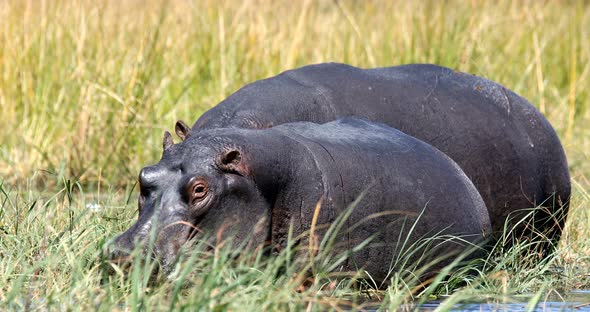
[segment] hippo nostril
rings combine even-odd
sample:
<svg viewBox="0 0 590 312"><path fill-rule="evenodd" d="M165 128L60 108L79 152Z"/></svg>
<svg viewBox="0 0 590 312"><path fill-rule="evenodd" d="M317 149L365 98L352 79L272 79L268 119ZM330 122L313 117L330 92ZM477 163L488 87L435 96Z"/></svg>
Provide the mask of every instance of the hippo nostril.
<svg viewBox="0 0 590 312"><path fill-rule="evenodd" d="M154 166L149 166L142 169L139 174L138 178L140 186L142 192L146 192L155 187L157 183L162 177L163 173L162 169Z"/></svg>
<svg viewBox="0 0 590 312"><path fill-rule="evenodd" d="M149 172L148 174L147 168L145 168L141 170L139 174L139 182L142 184L147 184L148 182Z"/></svg>

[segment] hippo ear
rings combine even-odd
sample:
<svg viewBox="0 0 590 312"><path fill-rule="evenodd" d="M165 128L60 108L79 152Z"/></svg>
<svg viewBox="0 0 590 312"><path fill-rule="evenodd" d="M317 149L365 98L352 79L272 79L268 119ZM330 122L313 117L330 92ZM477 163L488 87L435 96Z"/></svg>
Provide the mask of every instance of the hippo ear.
<svg viewBox="0 0 590 312"><path fill-rule="evenodd" d="M217 161L217 165L222 171L236 173L244 176L249 174L249 171L245 161L242 156L241 152L236 149L226 150L226 151L222 152Z"/></svg>
<svg viewBox="0 0 590 312"><path fill-rule="evenodd" d="M178 136L179 136L181 140L185 140L190 134L191 133L191 129L184 121L180 120L179 119L176 123L175 127L175 131Z"/></svg>
<svg viewBox="0 0 590 312"><path fill-rule="evenodd" d="M174 143L171 135L170 132L166 131L164 132L163 145L163 150L165 151L173 145L174 145Z"/></svg>

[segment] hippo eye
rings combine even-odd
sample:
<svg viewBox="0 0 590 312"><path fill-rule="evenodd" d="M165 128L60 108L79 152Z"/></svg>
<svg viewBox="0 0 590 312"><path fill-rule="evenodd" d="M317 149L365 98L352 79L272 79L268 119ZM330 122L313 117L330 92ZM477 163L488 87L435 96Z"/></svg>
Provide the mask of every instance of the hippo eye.
<svg viewBox="0 0 590 312"><path fill-rule="evenodd" d="M191 201L199 201L205 198L208 192L208 188L207 184L204 180L200 179L199 179L191 183L190 192Z"/></svg>

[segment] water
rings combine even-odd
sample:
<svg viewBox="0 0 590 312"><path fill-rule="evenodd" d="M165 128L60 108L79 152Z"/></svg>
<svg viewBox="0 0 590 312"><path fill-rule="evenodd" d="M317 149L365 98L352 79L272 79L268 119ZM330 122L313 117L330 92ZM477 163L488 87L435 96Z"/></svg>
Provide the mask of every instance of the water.
<svg viewBox="0 0 590 312"><path fill-rule="evenodd" d="M544 300L542 300L534 307L530 309L526 300L531 297L523 297L521 302L499 303L476 303L458 304L451 307L450 311L470 312L471 311L513 311L517 312L522 311L575 311L590 312L590 290L574 290L568 292L565 297L550 296ZM433 311L440 307L441 301L432 301L421 306L416 310L421 311Z"/></svg>
<svg viewBox="0 0 590 312"><path fill-rule="evenodd" d="M570 302L541 302L531 310L529 310L528 303L480 303L462 304L452 307L450 311L459 311L463 312L480 311L512 311L517 312L522 311L590 311L590 303ZM440 306L438 302L432 302L421 306L417 311L433 311Z"/></svg>

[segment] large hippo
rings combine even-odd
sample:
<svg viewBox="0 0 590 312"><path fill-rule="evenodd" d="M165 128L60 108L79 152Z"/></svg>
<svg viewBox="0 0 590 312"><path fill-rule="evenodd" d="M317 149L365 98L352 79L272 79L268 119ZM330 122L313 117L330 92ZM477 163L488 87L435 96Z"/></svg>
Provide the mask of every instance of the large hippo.
<svg viewBox="0 0 590 312"><path fill-rule="evenodd" d="M361 69L344 64L328 63L302 67L245 86L202 115L192 127L193 131L216 128L264 128L295 121L326 122L347 116L357 116L384 123L434 146L452 158L463 170L476 186L488 208L493 230L501 231L509 214L519 219L522 214L512 212L542 204L546 208L535 217L537 229L557 238L563 225L570 195L570 179L565 154L555 131L542 114L525 99L496 83L486 79L435 65L419 64L371 69ZM549 218L552 213L557 218ZM558 228L554 232L548 228Z"/></svg>
<svg viewBox="0 0 590 312"><path fill-rule="evenodd" d="M376 279L385 279L406 238L410 243L436 235L456 235L466 242L478 243L491 231L489 217L483 200L469 179L450 158L432 146L385 125L354 118L346 118L321 125L307 122L292 123L261 130L228 128L193 131L177 126L178 133L187 139L174 145L169 133L165 134L163 155L158 164L143 168L139 176L140 188L138 220L128 231L115 238L112 257L122 257L153 231L156 235L154 251L165 271L169 270L181 246L199 230L199 234L216 236L221 231L239 242L252 238L256 245L266 242L279 249L287 243L289 227L293 226L293 237L305 235L310 229L318 201L320 205L317 221L318 229L333 222L356 200L354 207L337 239L339 252L348 250L375 234L370 246L353 255L343 266L344 270L364 268ZM457 240L435 243L446 254L466 248Z"/></svg>

